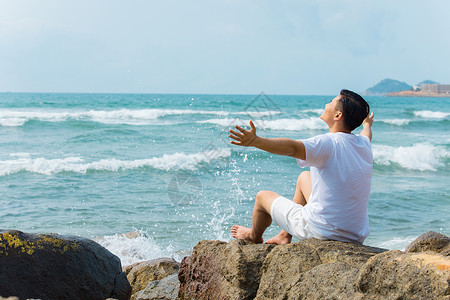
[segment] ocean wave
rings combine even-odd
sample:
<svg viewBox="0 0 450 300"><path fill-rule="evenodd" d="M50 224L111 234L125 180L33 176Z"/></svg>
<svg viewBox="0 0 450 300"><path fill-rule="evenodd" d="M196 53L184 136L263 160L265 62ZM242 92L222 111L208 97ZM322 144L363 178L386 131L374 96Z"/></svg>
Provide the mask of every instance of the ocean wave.
<svg viewBox="0 0 450 300"><path fill-rule="evenodd" d="M303 110L300 112L309 113L313 113L319 115L319 116L323 114L324 110L325 109L321 108L319 109L309 109Z"/></svg>
<svg viewBox="0 0 450 300"><path fill-rule="evenodd" d="M374 121L378 122L376 121L381 122L388 124L399 126L403 126L407 125L412 121L409 119L379 119L381 120L376 120Z"/></svg>
<svg viewBox="0 0 450 300"><path fill-rule="evenodd" d="M121 170L126 170L147 167L166 171L179 170L197 170L200 164L207 164L218 159L225 158L231 156L231 150L226 148L189 154L182 153L166 154L160 157L155 157L148 159L141 159L128 161L115 159L114 158L85 163L83 158L77 157L69 157L61 159L54 159L23 157L17 159L0 161L0 176L9 175L23 171L28 172L49 175L65 172L85 173L88 171L110 171L115 172Z"/></svg>
<svg viewBox="0 0 450 300"><path fill-rule="evenodd" d="M417 238L417 236L410 236L408 237L395 237L388 240L376 242L375 241L374 246L382 248L386 248L392 250L400 250L404 251L406 247L407 246Z"/></svg>
<svg viewBox="0 0 450 300"><path fill-rule="evenodd" d="M147 125L152 125L154 120L171 115L194 115L192 114L225 116L234 115L247 115L250 117L261 117L274 115L281 113L276 111L264 111L260 112L256 111L240 112L215 111L201 110L169 109L138 109L134 110L126 109L118 110L97 110L75 111L43 111L39 110L33 111L27 111L5 110L0 112L0 126L21 126L30 120L34 120L50 122L60 122L70 120L92 121L107 124Z"/></svg>
<svg viewBox="0 0 450 300"><path fill-rule="evenodd" d="M236 114L237 115L247 115L251 117L264 117L283 113L279 111L264 111L260 112L256 111L249 111L247 112L231 112L228 114L232 115Z"/></svg>
<svg viewBox="0 0 450 300"><path fill-rule="evenodd" d="M24 125L27 121L27 118L16 118L12 117L10 118L0 118L0 126L7 127L15 127Z"/></svg>
<svg viewBox="0 0 450 300"><path fill-rule="evenodd" d="M266 120L254 120L255 126L260 129L283 130L289 131L310 130L318 130L327 129L326 125L320 118L312 117L307 119L288 119ZM235 125L246 126L248 127L249 125L247 120L235 119L226 118L220 119L215 118L202 121L197 121L197 123L205 123L218 125L226 127L231 127Z"/></svg>
<svg viewBox="0 0 450 300"><path fill-rule="evenodd" d="M23 152L18 152L14 153L10 153L9 156L14 157L29 158L31 155L31 153Z"/></svg>
<svg viewBox="0 0 450 300"><path fill-rule="evenodd" d="M130 265L139 262L164 257L171 257L181 262L181 259L170 245L164 249L163 247L158 246L154 239L147 235L147 233L143 231L136 231L134 236L130 238L123 234L119 234L100 237L93 239L98 243L120 258L122 266Z"/></svg>
<svg viewBox="0 0 450 300"><path fill-rule="evenodd" d="M449 115L450 117L450 113L446 112L436 111L423 110L425 111L415 111L414 114L415 116L423 118L436 119L443 119L448 117Z"/></svg>
<svg viewBox="0 0 450 300"><path fill-rule="evenodd" d="M396 147L384 145L372 145L373 151L374 163L380 165L388 165L397 164L404 168L413 170L426 171L436 171L437 169L445 166L445 160L450 157L450 153L442 146L437 146L425 143L420 143L407 147Z"/></svg>

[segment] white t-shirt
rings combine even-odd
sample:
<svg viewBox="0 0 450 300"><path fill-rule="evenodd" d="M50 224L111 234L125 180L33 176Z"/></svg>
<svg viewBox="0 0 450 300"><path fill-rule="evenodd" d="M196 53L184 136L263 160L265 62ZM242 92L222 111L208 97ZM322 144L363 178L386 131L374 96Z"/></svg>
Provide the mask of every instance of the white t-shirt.
<svg viewBox="0 0 450 300"><path fill-rule="evenodd" d="M370 141L367 136L342 133L330 133L303 140L306 151L306 160L296 159L301 168L309 166L311 175L312 187L310 198L303 211L305 219L309 226L325 237L335 240L362 243L369 234L368 208L373 160Z"/></svg>

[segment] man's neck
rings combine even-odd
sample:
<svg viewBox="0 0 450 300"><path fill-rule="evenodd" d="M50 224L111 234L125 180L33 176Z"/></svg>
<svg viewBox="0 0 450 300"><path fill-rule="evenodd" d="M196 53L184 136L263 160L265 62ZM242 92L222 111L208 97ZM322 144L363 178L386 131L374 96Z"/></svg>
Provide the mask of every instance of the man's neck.
<svg viewBox="0 0 450 300"><path fill-rule="evenodd" d="M351 134L351 131L347 130L346 128L341 125L337 123L333 123L335 124L331 127L329 125L329 129L330 133L335 133L340 132L344 133Z"/></svg>

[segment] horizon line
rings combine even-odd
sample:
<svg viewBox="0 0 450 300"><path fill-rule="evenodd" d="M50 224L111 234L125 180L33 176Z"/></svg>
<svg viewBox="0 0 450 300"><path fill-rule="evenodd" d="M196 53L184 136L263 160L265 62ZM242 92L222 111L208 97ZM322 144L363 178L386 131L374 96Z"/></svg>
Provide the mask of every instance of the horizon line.
<svg viewBox="0 0 450 300"><path fill-rule="evenodd" d="M335 94L293 94L271 93L267 93L263 91L256 93L190 93L172 92L168 93L146 92L29 92L7 91L0 91L0 94L116 94L121 95L119 94L140 95L223 95L246 96L256 96L261 94L277 96L332 96Z"/></svg>

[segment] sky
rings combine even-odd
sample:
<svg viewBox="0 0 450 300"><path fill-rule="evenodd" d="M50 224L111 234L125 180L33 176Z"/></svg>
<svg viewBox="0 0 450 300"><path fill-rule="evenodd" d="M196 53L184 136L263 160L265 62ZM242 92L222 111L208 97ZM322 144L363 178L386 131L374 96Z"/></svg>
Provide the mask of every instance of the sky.
<svg viewBox="0 0 450 300"><path fill-rule="evenodd" d="M362 92L385 78L400 80L412 85L427 79L450 85L450 17L450 0L409 1L397 0L294 0L290 1L248 0L187 1L177 0L152 1L78 0L0 0L0 91L27 92L150 93L251 94L334 95L344 88Z"/></svg>

